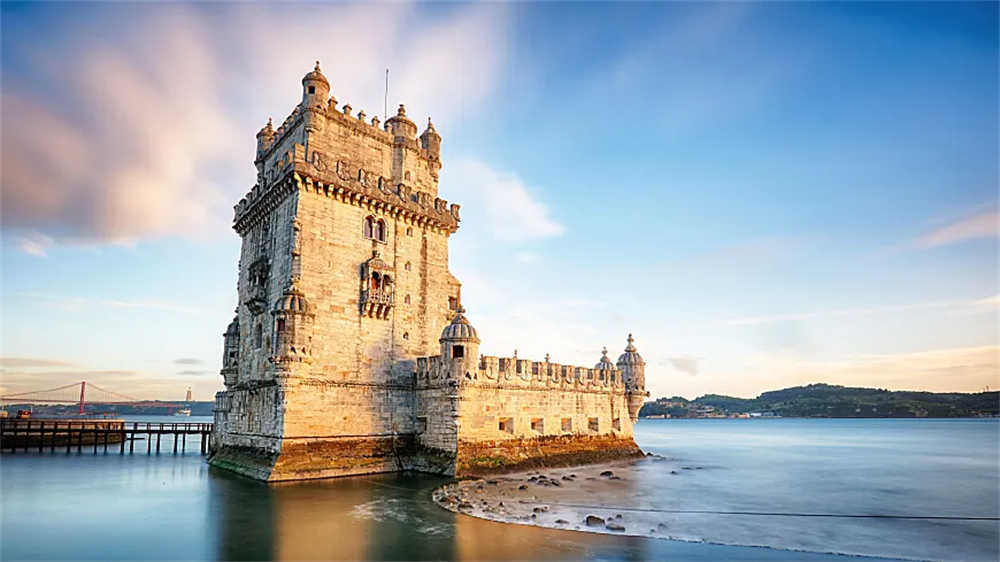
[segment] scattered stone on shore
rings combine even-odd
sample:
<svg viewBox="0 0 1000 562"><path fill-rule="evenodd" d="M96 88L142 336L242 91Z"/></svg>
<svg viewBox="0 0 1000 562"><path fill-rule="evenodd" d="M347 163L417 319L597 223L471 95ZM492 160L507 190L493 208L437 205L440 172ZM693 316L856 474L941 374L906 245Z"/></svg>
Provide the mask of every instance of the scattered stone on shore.
<svg viewBox="0 0 1000 562"><path fill-rule="evenodd" d="M569 522L567 520L563 519L556 519L555 522L557 524L568 524Z"/></svg>
<svg viewBox="0 0 1000 562"><path fill-rule="evenodd" d="M459 504L458 508L462 510L469 510L473 509L473 505L467 502L463 502Z"/></svg>
<svg viewBox="0 0 1000 562"><path fill-rule="evenodd" d="M487 480L486 483L490 485L497 485L499 481L495 480Z"/></svg>
<svg viewBox="0 0 1000 562"><path fill-rule="evenodd" d="M615 518L618 519L622 519L622 514L619 513L615 515Z"/></svg>
<svg viewBox="0 0 1000 562"><path fill-rule="evenodd" d="M599 476L606 477L610 477L614 476L614 475L613 471L609 470L605 470L607 471L602 471Z"/></svg>
<svg viewBox="0 0 1000 562"><path fill-rule="evenodd" d="M561 477L561 480L566 481L572 481L572 478L568 476L565 475Z"/></svg>
<svg viewBox="0 0 1000 562"><path fill-rule="evenodd" d="M548 506L537 506L533 508L533 512L538 513L550 511Z"/></svg>
<svg viewBox="0 0 1000 562"><path fill-rule="evenodd" d="M607 522L605 526L606 529L614 531L625 531L625 527L623 525L613 522Z"/></svg>
<svg viewBox="0 0 1000 562"><path fill-rule="evenodd" d="M672 470L671 469L670 474L675 475L679 474L676 470Z"/></svg>
<svg viewBox="0 0 1000 562"><path fill-rule="evenodd" d="M525 490L529 487L528 486L523 484L518 487L519 490Z"/></svg>
<svg viewBox="0 0 1000 562"><path fill-rule="evenodd" d="M589 526L600 526L605 525L605 520L602 518L595 515L588 515L585 520L585 523Z"/></svg>
<svg viewBox="0 0 1000 562"><path fill-rule="evenodd" d="M608 478L610 480L621 480L622 478L616 475L613 475Z"/></svg>

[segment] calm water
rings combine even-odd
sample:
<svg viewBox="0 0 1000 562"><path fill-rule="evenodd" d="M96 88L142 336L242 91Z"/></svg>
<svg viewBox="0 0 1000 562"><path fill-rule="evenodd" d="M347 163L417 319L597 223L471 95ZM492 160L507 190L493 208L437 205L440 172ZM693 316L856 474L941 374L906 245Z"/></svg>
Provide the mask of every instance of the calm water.
<svg viewBox="0 0 1000 562"><path fill-rule="evenodd" d="M446 480L422 475L390 475L267 486L206 467L193 439L186 455L132 456L55 453L4 455L0 464L0 557L4 559L521 559L856 560L828 554L590 534L488 522L443 511L429 500L430 491ZM651 420L638 423L637 440L644 449L670 457L670 462L650 463L640 472L650 506L675 509L818 512L824 513L983 516L998 516L998 420L790 420ZM766 544L787 549L826 544L825 552L858 552L932 559L997 560L998 522L816 519L699 514L676 524L706 531L690 538L733 544ZM692 466L674 475L659 467Z"/></svg>

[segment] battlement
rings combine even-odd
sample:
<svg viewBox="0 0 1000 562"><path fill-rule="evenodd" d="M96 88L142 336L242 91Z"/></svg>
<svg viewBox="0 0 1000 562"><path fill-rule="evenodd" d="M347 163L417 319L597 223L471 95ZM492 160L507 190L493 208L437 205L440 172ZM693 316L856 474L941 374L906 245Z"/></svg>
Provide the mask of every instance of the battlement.
<svg viewBox="0 0 1000 562"><path fill-rule="evenodd" d="M471 385L544 390L553 389L616 393L624 392L626 388L622 375L616 368L604 369L589 368L542 361L535 361L511 357L481 356L475 369L462 373L464 362L438 355L416 358L415 383L418 388L446 385Z"/></svg>
<svg viewBox="0 0 1000 562"><path fill-rule="evenodd" d="M343 161L335 162L335 170L323 169L314 162L307 162L304 157L304 147L296 144L292 150L286 153L275 170L275 176L280 175L282 181L268 183L265 187L256 184L234 207L234 229L241 234L256 222L256 218L265 214L294 189L301 189L337 198L348 204L362 205L396 215L405 220L453 232L457 230L460 219L460 205L418 190L404 183L392 185L388 178L365 170L360 166Z"/></svg>

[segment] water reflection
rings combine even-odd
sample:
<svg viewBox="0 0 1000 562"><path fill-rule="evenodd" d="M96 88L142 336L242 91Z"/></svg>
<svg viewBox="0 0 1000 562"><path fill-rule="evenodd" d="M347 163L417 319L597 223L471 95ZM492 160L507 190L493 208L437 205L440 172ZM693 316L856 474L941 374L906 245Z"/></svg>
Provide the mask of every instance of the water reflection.
<svg viewBox="0 0 1000 562"><path fill-rule="evenodd" d="M338 560L426 560L443 559L466 560L574 560L584 558L612 560L640 560L650 558L644 546L651 541L632 537L609 537L523 526L512 526L454 514L438 507L430 499L431 490L447 481L433 476L410 474L398 474L265 485L249 481L212 468L209 475L210 512L219 519L217 557L224 560L292 560L315 559Z"/></svg>

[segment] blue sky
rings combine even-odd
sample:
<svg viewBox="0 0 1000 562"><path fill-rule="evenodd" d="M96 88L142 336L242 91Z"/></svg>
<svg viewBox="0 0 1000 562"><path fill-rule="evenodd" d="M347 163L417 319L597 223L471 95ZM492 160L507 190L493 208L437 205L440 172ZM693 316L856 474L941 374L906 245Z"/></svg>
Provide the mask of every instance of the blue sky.
<svg viewBox="0 0 1000 562"><path fill-rule="evenodd" d="M2 9L2 361L4 393L85 380L135 396L177 398L189 384L205 400L220 386L221 333L234 310L238 239L230 228L232 205L254 182L254 134L270 115L281 121L299 99L299 79L319 58L337 99L374 115L382 109L383 71L390 67L390 108L403 101L417 122L430 114L444 139L441 196L463 204L463 226L452 239L451 269L463 283L463 302L484 341L483 352L589 365L605 345L619 353L630 330L647 362L647 382L654 395L721 393L748 396L773 388L816 382L913 389L973 391L1000 385L998 334L998 16L996 3L830 3L406 5L81 5L4 3Z"/></svg>

